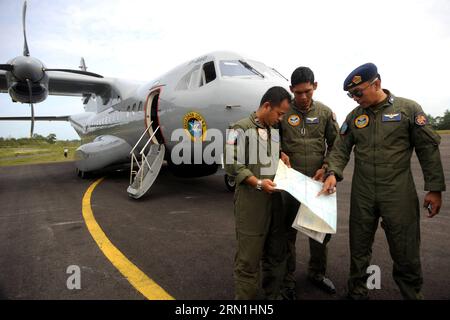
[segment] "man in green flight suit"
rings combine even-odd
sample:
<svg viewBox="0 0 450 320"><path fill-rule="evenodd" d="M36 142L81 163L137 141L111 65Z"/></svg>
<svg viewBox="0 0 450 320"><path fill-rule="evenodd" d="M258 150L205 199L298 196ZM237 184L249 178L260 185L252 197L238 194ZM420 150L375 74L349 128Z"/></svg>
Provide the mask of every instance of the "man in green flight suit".
<svg viewBox="0 0 450 320"><path fill-rule="evenodd" d="M234 265L235 299L254 299L258 298L260 263L264 262L262 273L262 285L266 299L281 299L280 288L285 267L286 244L283 213L280 209L281 199L280 193L275 191L275 185L273 181L278 163L280 138L278 131L273 128L281 119L288 109L291 96L287 90L281 87L272 87L263 95L259 108L248 117L237 122L228 130L225 148L225 167L227 174L235 177L236 185L234 203L234 208L237 243L237 249Z"/></svg>
<svg viewBox="0 0 450 320"><path fill-rule="evenodd" d="M324 159L327 153L329 153L338 134L339 130L335 115L330 108L318 101L313 100L313 95L317 87L312 69L306 67L299 67L291 74L291 91L294 95L294 99L291 104L288 112L280 123L282 159L285 153L289 158L290 164L295 170L322 182L326 166ZM296 282L295 278L296 260L296 249L295 245L297 230L291 227L300 206L299 202L287 192L283 192L283 205L285 212L288 243L287 267L282 292L284 298L290 300L296 300ZM326 292L332 294L336 292L335 288L331 280L325 276L327 264L327 244L331 237L329 233L321 243L309 237L310 255L308 270L308 278L312 283Z"/></svg>
<svg viewBox="0 0 450 320"><path fill-rule="evenodd" d="M432 129L420 105L413 101L395 96L387 90L381 88L381 80L375 65L369 62L355 69L344 81L344 89L359 105L347 117L341 128L340 133L328 158L328 173L321 194L334 193L336 181L343 179L343 170L348 162L352 148L354 151L355 165L352 183L349 229L351 261L348 285L348 299L368 299L367 277L367 269L371 261L372 246L379 219L385 232L393 262L393 277L404 299L422 299L422 276L420 256L420 215L419 202L410 167L410 161L414 148L421 166L425 182L425 190L429 191L425 196L423 206L428 209L428 217L432 217L438 213L441 207L441 192L446 190L439 148L440 138Z"/></svg>

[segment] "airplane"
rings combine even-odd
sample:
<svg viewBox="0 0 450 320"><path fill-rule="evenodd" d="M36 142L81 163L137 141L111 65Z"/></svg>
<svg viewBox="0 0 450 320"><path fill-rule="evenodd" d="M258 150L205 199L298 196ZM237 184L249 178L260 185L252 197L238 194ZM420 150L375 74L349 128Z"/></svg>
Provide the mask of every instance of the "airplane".
<svg viewBox="0 0 450 320"><path fill-rule="evenodd" d="M83 57L80 63L80 70L47 68L40 60L31 56L27 42L25 25L27 2L23 5L22 17L24 40L24 55L13 58L5 64L0 64L0 92L9 94L13 102L28 103L31 108L31 117L4 117L0 120L31 120L31 136L33 135L34 121L69 121L81 139L82 144L76 151L75 164L78 175L83 178L89 173L131 162L130 185L127 190L130 197L138 199L148 191L158 175L164 159L175 174L194 177L214 174L220 165L220 160L213 163L187 163L175 164L170 153L179 142L171 139L174 132L182 128L187 138L183 143L192 150L199 141L204 148L212 142L207 140L207 132L214 128L225 134L230 124L247 116L256 109L264 92L272 86L281 86L289 90L288 80L275 69L260 62L248 59L236 53L223 51L212 52L190 60L146 83L107 77L88 71ZM44 102L48 95L81 96L85 112L63 117L39 117L34 115L34 103ZM234 188L233 177L224 176L228 189Z"/></svg>

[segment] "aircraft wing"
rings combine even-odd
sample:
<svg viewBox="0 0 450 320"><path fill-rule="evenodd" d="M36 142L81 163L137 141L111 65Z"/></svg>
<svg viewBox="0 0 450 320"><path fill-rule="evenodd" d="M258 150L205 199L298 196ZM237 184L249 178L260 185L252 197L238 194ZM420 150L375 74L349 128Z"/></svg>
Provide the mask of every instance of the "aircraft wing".
<svg viewBox="0 0 450 320"><path fill-rule="evenodd" d="M111 80L107 78L98 78L89 76L65 73L64 72L48 71L47 73L49 77L49 94L53 95L76 96L81 96L84 94L95 94L107 99L112 97L113 91L118 91Z"/></svg>
<svg viewBox="0 0 450 320"><path fill-rule="evenodd" d="M74 96L83 96L93 94L102 98L105 105L111 98L120 96L122 95L116 84L118 80L111 78L101 78L57 71L47 71L46 73L49 79L48 84L48 93L51 95ZM8 93L8 84L6 80L6 71L0 70L0 92Z"/></svg>
<svg viewBox="0 0 450 320"><path fill-rule="evenodd" d="M13 116L11 117L0 117L0 121L33 121L31 120L38 121L69 121L69 116L35 116L34 118L27 116Z"/></svg>

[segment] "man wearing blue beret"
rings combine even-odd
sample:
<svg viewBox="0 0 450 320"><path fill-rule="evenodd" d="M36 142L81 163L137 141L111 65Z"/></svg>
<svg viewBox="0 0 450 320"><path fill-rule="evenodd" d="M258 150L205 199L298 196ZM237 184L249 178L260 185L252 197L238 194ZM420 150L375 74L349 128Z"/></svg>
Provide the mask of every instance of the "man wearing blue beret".
<svg viewBox="0 0 450 320"><path fill-rule="evenodd" d="M440 138L432 129L420 105L411 100L394 96L390 91L381 88L381 79L376 66L370 62L357 68L345 79L343 87L349 96L359 104L347 117L341 128L332 150L326 160L328 164L327 176L321 194L334 193L336 182L343 179L343 171L349 160L352 149L354 150L355 165L352 184L349 230L351 261L348 285L348 297L352 299L368 299L367 281L368 277L367 269L370 264L373 242L380 217L381 225L385 232L393 262L393 277L405 299L422 299L422 276L420 256L420 215L419 202L410 167L410 161L414 148L421 166L425 182L425 190L429 191L424 198L423 206L428 209L428 218L438 214L441 207L441 192L446 189L439 148Z"/></svg>

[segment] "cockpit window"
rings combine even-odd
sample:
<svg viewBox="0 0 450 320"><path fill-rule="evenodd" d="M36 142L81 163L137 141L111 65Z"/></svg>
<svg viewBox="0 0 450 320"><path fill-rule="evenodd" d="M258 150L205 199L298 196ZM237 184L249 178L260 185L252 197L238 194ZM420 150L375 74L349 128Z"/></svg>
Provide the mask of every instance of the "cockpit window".
<svg viewBox="0 0 450 320"><path fill-rule="evenodd" d="M216 79L216 72L214 64L214 61L210 61L203 64L200 69L200 65L196 65L186 74L181 78L175 88L175 90L184 90L198 88Z"/></svg>
<svg viewBox="0 0 450 320"><path fill-rule="evenodd" d="M206 84L216 79L216 73L214 63L214 61L209 61L204 64L202 70L202 78L200 86L201 85Z"/></svg>
<svg viewBox="0 0 450 320"><path fill-rule="evenodd" d="M175 90L186 90L195 86L198 86L199 83L200 67L199 65L196 65L185 75L181 78L176 87Z"/></svg>
<svg viewBox="0 0 450 320"><path fill-rule="evenodd" d="M221 75L224 76L230 77L245 76L260 76L261 74L247 63L239 60L221 60L220 63L220 67Z"/></svg>
<svg viewBox="0 0 450 320"><path fill-rule="evenodd" d="M263 74L268 76L271 77L277 77L287 81L290 81L285 77L279 72L275 69L268 66L261 62L256 61L252 60L247 60L250 64Z"/></svg>

